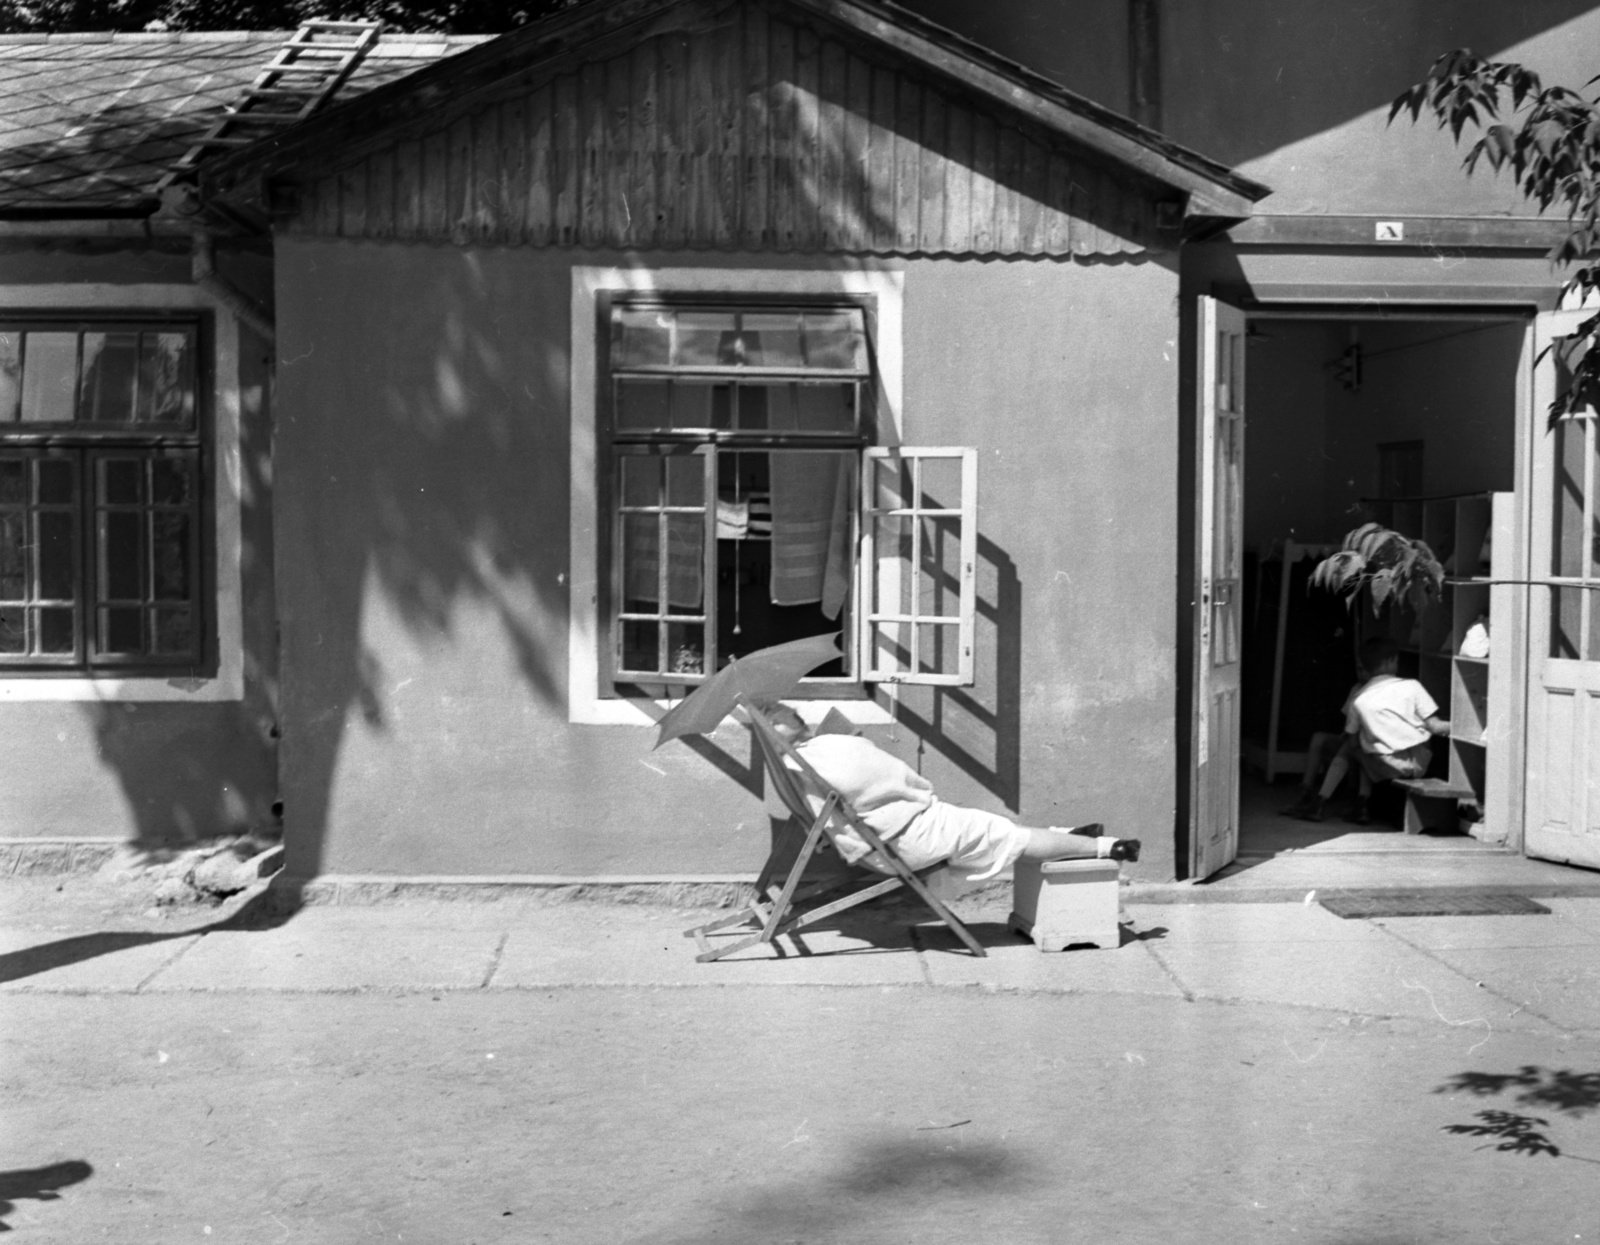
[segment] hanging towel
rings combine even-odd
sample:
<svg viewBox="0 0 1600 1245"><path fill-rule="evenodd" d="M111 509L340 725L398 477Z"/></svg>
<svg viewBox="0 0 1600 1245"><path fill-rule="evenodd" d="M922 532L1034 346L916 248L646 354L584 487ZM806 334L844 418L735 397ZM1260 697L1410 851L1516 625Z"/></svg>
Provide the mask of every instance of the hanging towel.
<svg viewBox="0 0 1600 1245"><path fill-rule="evenodd" d="M726 539L743 540L749 538L751 522L750 505L748 501L730 501L718 499L716 511L717 539L722 540Z"/></svg>
<svg viewBox="0 0 1600 1245"><path fill-rule="evenodd" d="M670 523L668 527L667 572L668 607L698 612L703 608L704 553L702 528L698 524ZM625 590L628 598L654 604L658 602L659 546L657 528L641 524L628 526L625 555L627 569Z"/></svg>
<svg viewBox="0 0 1600 1245"><path fill-rule="evenodd" d="M772 534L771 598L775 605L821 604L826 617L836 618L847 596L850 474L846 455L828 452L775 451L770 454Z"/></svg>

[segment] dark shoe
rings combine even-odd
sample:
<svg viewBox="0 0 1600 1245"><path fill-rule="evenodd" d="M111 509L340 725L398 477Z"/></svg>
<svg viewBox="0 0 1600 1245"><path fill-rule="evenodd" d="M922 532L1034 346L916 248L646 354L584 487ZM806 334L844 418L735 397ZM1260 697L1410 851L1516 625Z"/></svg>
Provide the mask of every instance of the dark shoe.
<svg viewBox="0 0 1600 1245"><path fill-rule="evenodd" d="M1108 858L1113 860L1135 862L1139 859L1141 847L1141 841L1137 839L1118 839L1109 847Z"/></svg>
<svg viewBox="0 0 1600 1245"><path fill-rule="evenodd" d="M1315 809L1318 799L1316 792L1303 789L1292 805L1280 811L1281 816L1298 817Z"/></svg>
<svg viewBox="0 0 1600 1245"><path fill-rule="evenodd" d="M1289 811L1287 815L1299 820L1319 823L1324 820L1325 801L1317 796L1311 804L1303 808Z"/></svg>
<svg viewBox="0 0 1600 1245"><path fill-rule="evenodd" d="M1369 806L1369 802L1365 799L1358 799L1353 807L1348 819L1352 824L1361 825L1367 825L1371 823L1372 819Z"/></svg>
<svg viewBox="0 0 1600 1245"><path fill-rule="evenodd" d="M1096 838L1104 836L1104 827L1102 823L1089 823L1081 826L1069 828L1066 833L1074 835Z"/></svg>

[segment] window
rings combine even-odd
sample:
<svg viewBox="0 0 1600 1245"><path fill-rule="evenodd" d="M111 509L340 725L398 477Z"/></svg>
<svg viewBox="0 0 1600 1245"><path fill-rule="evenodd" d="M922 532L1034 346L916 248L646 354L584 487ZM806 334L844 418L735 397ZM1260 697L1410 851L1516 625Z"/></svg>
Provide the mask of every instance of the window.
<svg viewBox="0 0 1600 1245"><path fill-rule="evenodd" d="M845 656L808 679L814 693L835 696L869 682L963 683L972 681L976 453L967 449L883 448L877 425L870 306L861 301L701 303L647 297L612 301L606 319L604 485L608 570L599 583L608 630L601 676L615 695L695 685L736 656L804 636L843 632Z"/></svg>
<svg viewBox="0 0 1600 1245"><path fill-rule="evenodd" d="M205 629L201 570L203 470L198 372L198 324L162 318L124 323L0 320L0 669L16 673L190 670L203 661Z"/></svg>

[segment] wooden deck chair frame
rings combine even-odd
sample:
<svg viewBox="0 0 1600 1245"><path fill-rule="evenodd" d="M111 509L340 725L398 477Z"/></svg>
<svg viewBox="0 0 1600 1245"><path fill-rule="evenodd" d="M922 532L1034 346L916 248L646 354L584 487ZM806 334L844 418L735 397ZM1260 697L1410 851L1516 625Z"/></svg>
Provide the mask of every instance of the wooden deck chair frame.
<svg viewBox="0 0 1600 1245"><path fill-rule="evenodd" d="M966 926L926 885L927 876L945 865L943 860L919 870L911 870L895 849L893 840L885 842L852 810L837 790L826 783L758 708L742 695L738 702L750 719L770 782L799 824L810 826L781 887L775 885L774 857L770 857L757 879L754 897L738 912L684 932L685 937L694 938L701 950L696 962L710 962L760 943L766 943L905 886L915 893L976 957L986 957L986 952ZM890 869L890 876L863 886L858 879L830 880L801 886L802 876L826 835L837 851L839 822L846 823ZM817 791L826 793L822 808L814 814L794 776L784 763L787 758ZM735 937L741 933L747 936L714 947L709 936ZM852 887L845 895L830 900L825 897ZM761 926L757 933L747 933L751 923ZM796 907L816 901L813 907Z"/></svg>

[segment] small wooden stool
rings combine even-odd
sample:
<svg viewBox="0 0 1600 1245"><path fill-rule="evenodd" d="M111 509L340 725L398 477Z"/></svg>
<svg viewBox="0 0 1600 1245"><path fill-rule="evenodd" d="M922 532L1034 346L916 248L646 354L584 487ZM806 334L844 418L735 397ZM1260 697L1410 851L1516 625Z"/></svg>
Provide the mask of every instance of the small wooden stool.
<svg viewBox="0 0 1600 1245"><path fill-rule="evenodd" d="M1120 862L1108 859L1076 859L1041 862L1019 859L1014 866L1014 895L1010 926L1032 939L1040 951L1060 951L1073 944L1090 944L1103 949L1120 946Z"/></svg>
<svg viewBox="0 0 1600 1245"><path fill-rule="evenodd" d="M1406 792L1406 802L1403 824L1404 833L1414 835L1429 829L1457 830L1457 801L1474 799L1475 795L1470 787L1457 787L1444 780L1435 778L1395 779L1394 785Z"/></svg>

